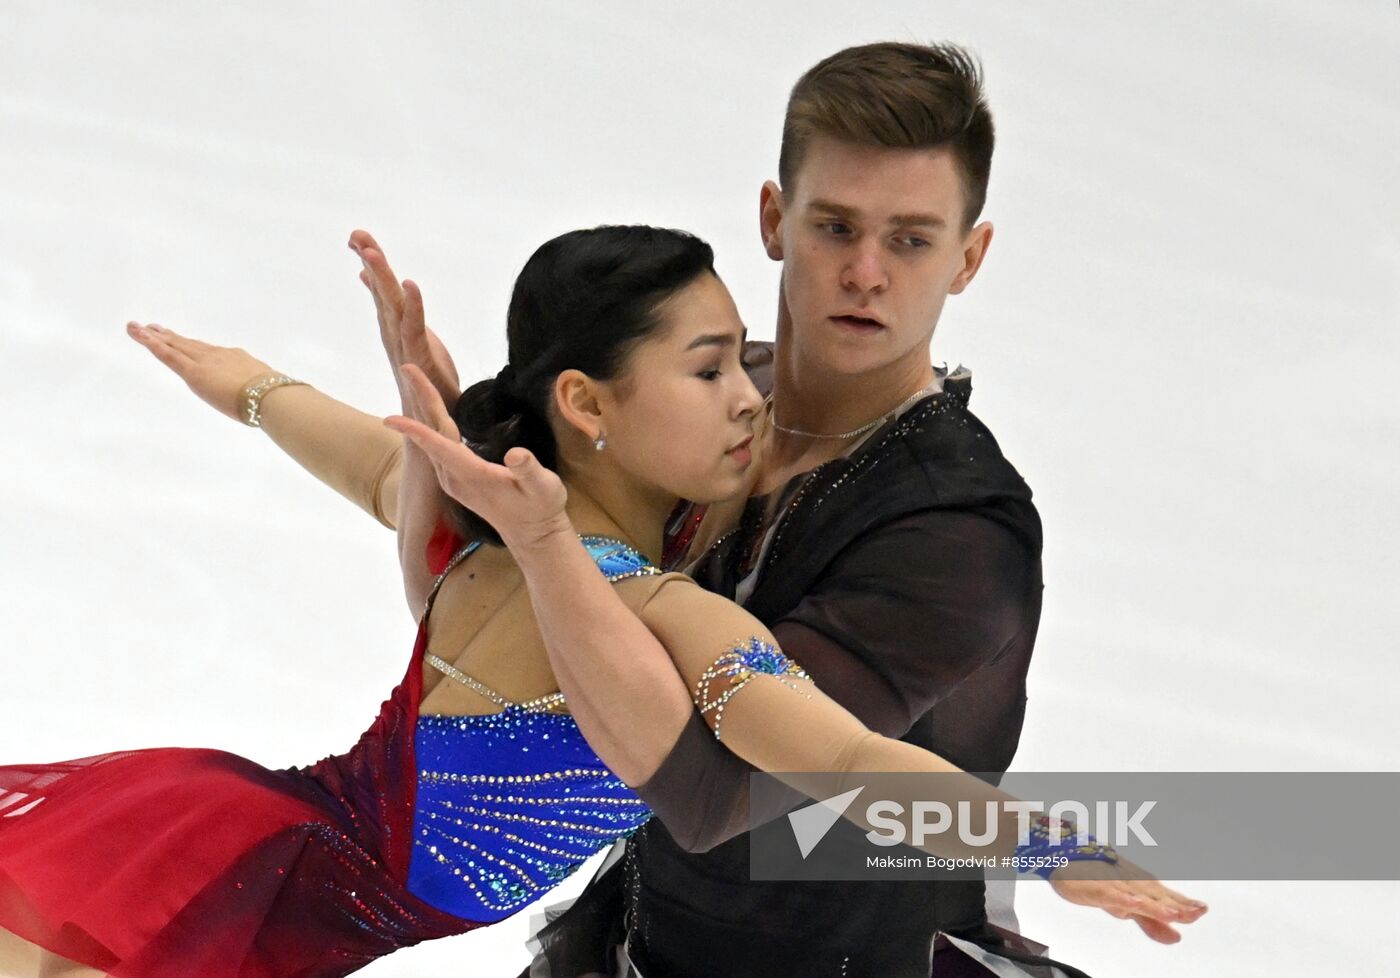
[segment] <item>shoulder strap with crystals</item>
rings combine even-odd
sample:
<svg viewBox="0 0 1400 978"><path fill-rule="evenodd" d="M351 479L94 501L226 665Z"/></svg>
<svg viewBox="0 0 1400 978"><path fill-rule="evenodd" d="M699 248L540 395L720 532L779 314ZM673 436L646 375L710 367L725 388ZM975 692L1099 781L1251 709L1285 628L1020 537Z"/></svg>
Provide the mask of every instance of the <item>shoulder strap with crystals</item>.
<svg viewBox="0 0 1400 978"><path fill-rule="evenodd" d="M439 591L445 579L451 571L480 546L481 540L474 540L461 547L451 558L433 582L419 621L425 621L431 609Z"/></svg>
<svg viewBox="0 0 1400 978"><path fill-rule="evenodd" d="M616 539L596 536L580 536L581 540L609 583L633 577L657 575L663 573L636 549ZM530 712L543 711L566 706L564 695L558 691L521 703L515 703L436 655L429 653L424 657L427 663L450 678L470 688L502 708L520 708ZM433 583L421 619L425 620L447 575L481 544L478 539L464 546L453 556Z"/></svg>

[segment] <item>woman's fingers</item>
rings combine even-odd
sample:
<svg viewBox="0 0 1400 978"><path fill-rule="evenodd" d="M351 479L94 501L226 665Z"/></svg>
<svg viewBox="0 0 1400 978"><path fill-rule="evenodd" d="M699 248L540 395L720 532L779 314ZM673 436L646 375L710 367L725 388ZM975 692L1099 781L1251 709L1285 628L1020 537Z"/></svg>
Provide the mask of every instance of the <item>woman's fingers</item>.
<svg viewBox="0 0 1400 978"><path fill-rule="evenodd" d="M158 324L150 324L150 329L155 332L172 347L194 358L203 353L223 349L227 349L189 337L184 336L173 330Z"/></svg>
<svg viewBox="0 0 1400 978"><path fill-rule="evenodd" d="M1194 921L1207 911L1207 905L1168 887L1137 865L1125 859L1120 859L1115 870L1125 879L1125 885L1135 893L1152 900L1155 904L1169 909L1174 915L1175 921L1187 923Z"/></svg>
<svg viewBox="0 0 1400 978"><path fill-rule="evenodd" d="M470 469L489 466L457 440L450 439L415 419L395 414L385 419L385 425L406 437L432 461L440 476L460 468Z"/></svg>
<svg viewBox="0 0 1400 978"><path fill-rule="evenodd" d="M444 402L453 404L460 393L459 381L451 358L442 342L426 325L421 291L415 282L404 280L402 284L404 300L399 329L400 346L403 362L414 364L421 368Z"/></svg>
<svg viewBox="0 0 1400 978"><path fill-rule="evenodd" d="M1187 923L1195 921L1208 909L1204 903L1189 898L1164 886L1155 880L1136 881L1139 887L1139 892L1161 906L1168 908L1176 921Z"/></svg>
<svg viewBox="0 0 1400 978"><path fill-rule="evenodd" d="M1133 915L1131 919L1135 921L1146 936L1157 942L1165 944L1173 944L1181 941L1181 934L1169 925L1151 917Z"/></svg>
<svg viewBox="0 0 1400 978"><path fill-rule="evenodd" d="M503 458L503 463L512 473L523 491L528 495L537 499L551 498L562 489L562 484L557 474L545 468L528 449L517 446L508 450Z"/></svg>
<svg viewBox="0 0 1400 978"><path fill-rule="evenodd" d="M406 382L406 390L413 402L412 412L418 420L448 438L457 438L461 435L438 391L419 366L410 363L404 365L399 372Z"/></svg>
<svg viewBox="0 0 1400 978"><path fill-rule="evenodd" d="M431 355L427 342L423 302L421 291L416 284L409 279L402 282L403 303L399 334L401 347L405 362L414 363L426 369L430 365Z"/></svg>
<svg viewBox="0 0 1400 978"><path fill-rule="evenodd" d="M1149 880L1148 882L1153 888L1159 899L1169 899L1182 908L1184 913L1190 914L1190 920L1195 920L1208 910L1208 905L1202 901L1191 898L1162 884L1156 880Z"/></svg>
<svg viewBox="0 0 1400 978"><path fill-rule="evenodd" d="M361 229L356 229L350 234L349 245L353 250L359 251L363 248L371 248L382 251L376 240L368 231Z"/></svg>
<svg viewBox="0 0 1400 978"><path fill-rule="evenodd" d="M182 379L195 394L222 414L235 420L242 420L241 394L246 385L259 377L276 373L268 364L253 357L243 349L217 346L181 336L173 331L153 324L145 326L130 321L127 325L127 333Z"/></svg>
<svg viewBox="0 0 1400 978"><path fill-rule="evenodd" d="M375 248L365 248L358 252L365 270L369 273L371 289L375 293L376 301L384 306L390 312L397 313L402 303L402 289L399 281L382 252Z"/></svg>
<svg viewBox="0 0 1400 978"><path fill-rule="evenodd" d="M1171 890L1154 879L1126 879L1110 874L1143 873L1140 869L1125 861L1117 867L1102 863L1070 863L1076 874L1052 877L1052 884L1060 895L1071 902L1101 909L1118 919L1133 919L1147 936L1162 943L1176 943L1182 936L1172 925L1195 922L1206 910L1206 906Z"/></svg>
<svg viewBox="0 0 1400 978"><path fill-rule="evenodd" d="M438 388L443 397L445 403L455 403L461 392L460 380L450 353L437 335L431 329L424 327L425 340L429 353L429 361L434 369L430 378Z"/></svg>
<svg viewBox="0 0 1400 978"><path fill-rule="evenodd" d="M415 363L426 373L442 400L452 404L460 394L460 385L454 364L444 345L426 326L421 290L410 280L399 281L374 238L368 232L357 230L351 233L349 245L362 260L361 281L370 289L375 305L383 344L394 368L406 363Z"/></svg>
<svg viewBox="0 0 1400 978"><path fill-rule="evenodd" d="M183 378L193 365L189 357L172 346L159 334L150 327L143 326L133 321L127 323L126 329L129 336L149 351L160 362Z"/></svg>
<svg viewBox="0 0 1400 978"><path fill-rule="evenodd" d="M385 425L395 431L407 437L428 456L435 460L449 460L454 452L459 449L471 454L460 442L454 442L416 419L401 415L393 415L385 419Z"/></svg>
<svg viewBox="0 0 1400 978"><path fill-rule="evenodd" d="M397 367L405 361L402 333L402 323L404 298L403 289L380 248L369 233L357 229L350 235L349 246L363 262L359 278L369 289L374 303L383 346L392 366Z"/></svg>
<svg viewBox="0 0 1400 978"><path fill-rule="evenodd" d="M413 419L401 416L392 416L385 419L385 425L408 438L430 461L444 491L463 505L476 510L494 489L498 492L515 481L505 469L482 460L459 441L448 438Z"/></svg>
<svg viewBox="0 0 1400 978"><path fill-rule="evenodd" d="M376 315L381 334L381 339L391 356L397 359L399 351L398 324L398 303L397 283L387 287L366 258L365 254L360 254L363 263L361 277L369 289L376 311Z"/></svg>

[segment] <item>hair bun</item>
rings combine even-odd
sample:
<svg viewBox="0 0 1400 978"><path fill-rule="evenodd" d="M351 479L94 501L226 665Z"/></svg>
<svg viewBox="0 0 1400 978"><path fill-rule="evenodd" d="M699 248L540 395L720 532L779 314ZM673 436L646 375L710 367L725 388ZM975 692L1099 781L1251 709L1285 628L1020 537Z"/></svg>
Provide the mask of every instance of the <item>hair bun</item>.
<svg viewBox="0 0 1400 978"><path fill-rule="evenodd" d="M528 403L518 390L516 373L512 364L507 362L490 382L492 399L494 403L496 419L501 422L505 422L519 415L527 413L529 409Z"/></svg>

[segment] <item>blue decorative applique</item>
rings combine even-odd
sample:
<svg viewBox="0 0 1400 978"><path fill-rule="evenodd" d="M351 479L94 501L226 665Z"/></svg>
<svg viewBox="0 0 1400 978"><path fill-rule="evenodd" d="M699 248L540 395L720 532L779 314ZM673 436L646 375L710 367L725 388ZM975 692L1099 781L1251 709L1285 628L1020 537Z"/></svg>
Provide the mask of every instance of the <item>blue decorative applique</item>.
<svg viewBox="0 0 1400 978"><path fill-rule="evenodd" d="M721 739L721 724L725 704L757 675L773 675L790 688L811 696L793 681L811 679L797 664L787 657L774 645L752 635L747 641L739 643L719 658L701 674L696 686L694 698L702 714L714 713L712 726L716 739Z"/></svg>
<svg viewBox="0 0 1400 978"><path fill-rule="evenodd" d="M648 576L661 573L660 569L651 564L647 557L635 549L616 539L598 536L580 536L581 540L592 558L607 579L612 582L635 576Z"/></svg>

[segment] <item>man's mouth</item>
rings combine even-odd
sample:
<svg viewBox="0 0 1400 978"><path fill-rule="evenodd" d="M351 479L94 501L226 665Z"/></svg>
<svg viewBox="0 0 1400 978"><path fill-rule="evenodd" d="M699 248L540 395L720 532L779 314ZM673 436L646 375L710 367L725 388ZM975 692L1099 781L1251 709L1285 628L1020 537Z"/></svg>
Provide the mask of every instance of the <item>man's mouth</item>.
<svg viewBox="0 0 1400 978"><path fill-rule="evenodd" d="M847 314L830 317L836 323L852 328L864 330L875 330L883 328L883 323L874 318L855 314Z"/></svg>

